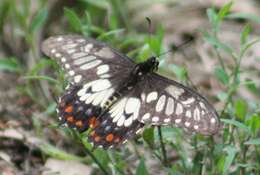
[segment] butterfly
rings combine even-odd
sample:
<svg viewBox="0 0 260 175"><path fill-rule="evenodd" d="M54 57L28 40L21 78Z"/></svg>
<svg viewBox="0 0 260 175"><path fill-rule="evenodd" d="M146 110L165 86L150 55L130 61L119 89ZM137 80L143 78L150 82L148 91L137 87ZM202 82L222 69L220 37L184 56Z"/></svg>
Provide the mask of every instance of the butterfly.
<svg viewBox="0 0 260 175"><path fill-rule="evenodd" d="M186 86L155 73L158 68L159 63L154 55L140 64L135 64L131 59L110 47L104 43L78 35L61 35L51 37L44 41L42 45L42 50L44 54L56 60L64 70L68 78L69 84L65 91L58 101L57 110L60 122L81 132L89 130L88 137L89 142L95 147L102 147L106 149L114 146L118 146L136 135L146 125L152 125L156 126L167 125L173 125L184 128L189 131L209 135L216 133L219 129L219 117L215 110L203 96Z"/></svg>

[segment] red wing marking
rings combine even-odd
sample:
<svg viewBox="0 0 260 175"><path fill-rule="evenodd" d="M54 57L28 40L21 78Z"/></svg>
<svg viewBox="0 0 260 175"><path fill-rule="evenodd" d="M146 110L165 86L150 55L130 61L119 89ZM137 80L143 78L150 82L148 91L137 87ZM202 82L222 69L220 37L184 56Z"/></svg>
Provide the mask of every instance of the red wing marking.
<svg viewBox="0 0 260 175"><path fill-rule="evenodd" d="M69 113L73 112L73 106L72 105L68 105L65 109L65 112Z"/></svg>
<svg viewBox="0 0 260 175"><path fill-rule="evenodd" d="M114 138L114 135L111 133L107 135L106 138L107 143L108 142L112 142Z"/></svg>

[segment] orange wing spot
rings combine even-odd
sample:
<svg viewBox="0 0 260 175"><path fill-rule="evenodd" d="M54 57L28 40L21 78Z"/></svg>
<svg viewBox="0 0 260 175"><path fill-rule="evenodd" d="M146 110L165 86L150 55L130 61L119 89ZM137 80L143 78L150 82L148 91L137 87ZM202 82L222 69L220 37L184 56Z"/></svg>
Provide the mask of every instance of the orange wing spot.
<svg viewBox="0 0 260 175"><path fill-rule="evenodd" d="M106 141L108 142L111 142L113 140L114 136L111 132L110 135L109 133L106 137Z"/></svg>
<svg viewBox="0 0 260 175"><path fill-rule="evenodd" d="M69 116L65 119L67 119L67 122L72 123L74 122L74 117L73 116Z"/></svg>
<svg viewBox="0 0 260 175"><path fill-rule="evenodd" d="M70 105L65 108L65 112L70 113L74 110L73 109L72 105Z"/></svg>
<svg viewBox="0 0 260 175"><path fill-rule="evenodd" d="M75 122L75 125L79 128L83 127L83 122L80 120L79 120Z"/></svg>
<svg viewBox="0 0 260 175"><path fill-rule="evenodd" d="M94 137L94 141L97 142L99 142L101 139L101 137L97 135L97 136Z"/></svg>
<svg viewBox="0 0 260 175"><path fill-rule="evenodd" d="M94 128L99 125L99 121L95 118L97 117L91 117L88 122L90 127L90 128Z"/></svg>

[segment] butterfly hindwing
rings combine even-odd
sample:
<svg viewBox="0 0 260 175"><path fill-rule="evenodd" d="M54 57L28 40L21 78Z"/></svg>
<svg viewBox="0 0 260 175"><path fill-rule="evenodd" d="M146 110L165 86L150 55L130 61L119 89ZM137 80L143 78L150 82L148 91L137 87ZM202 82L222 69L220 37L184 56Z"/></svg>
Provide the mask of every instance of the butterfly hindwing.
<svg viewBox="0 0 260 175"><path fill-rule="evenodd" d="M131 123L131 125L127 126L124 125L118 126L117 122L114 122L112 116L111 118L111 113L108 112L103 115L100 120L103 121L97 127L93 128L92 132L89 134L88 138L89 142L93 144L95 148L96 147L101 146L106 149L106 148L115 147L125 142L129 139L135 136L140 131L141 131L144 124L136 120Z"/></svg>
<svg viewBox="0 0 260 175"><path fill-rule="evenodd" d="M81 101L77 94L77 92L83 87L80 85L73 85L75 86L70 86L65 92L59 99L59 102L57 108L58 115L60 120L61 124L67 124L70 128L74 128L78 130L80 132L82 132L96 125L98 121L97 117L100 115L102 109L100 106L96 106L90 103L88 104L84 103L86 102Z"/></svg>
<svg viewBox="0 0 260 175"><path fill-rule="evenodd" d="M141 100L141 108L139 112L138 119L141 123L156 125L169 125L173 124L179 127L185 128L189 131L194 131L206 135L212 134L216 132L219 128L219 121L218 116L214 108L208 103L206 99L199 94L193 90L174 81L161 76L156 74L151 74L145 81L141 82L139 86L142 87L142 90L136 90L141 93L139 93L139 97Z"/></svg>
<svg viewBox="0 0 260 175"><path fill-rule="evenodd" d="M141 131L144 124L138 120L139 111L141 107L141 100L133 95L135 91L131 91L127 95L122 97L114 104L113 104L105 114L101 116L102 123L93 129L93 133L89 135L89 141L95 145L93 146L97 146L101 145L105 148L118 145L123 142L133 137L140 131Z"/></svg>

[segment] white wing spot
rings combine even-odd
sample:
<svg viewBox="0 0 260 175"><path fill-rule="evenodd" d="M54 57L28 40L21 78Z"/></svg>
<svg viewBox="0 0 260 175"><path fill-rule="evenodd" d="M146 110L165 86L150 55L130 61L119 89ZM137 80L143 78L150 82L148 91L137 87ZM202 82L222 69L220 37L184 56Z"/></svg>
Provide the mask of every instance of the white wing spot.
<svg viewBox="0 0 260 175"><path fill-rule="evenodd" d="M86 93L88 94L82 94L84 95L80 96L80 101L87 101L85 100L91 96L91 93Z"/></svg>
<svg viewBox="0 0 260 175"><path fill-rule="evenodd" d="M178 115L182 114L183 110L183 108L181 104L179 103L177 103L176 112L177 116Z"/></svg>
<svg viewBox="0 0 260 175"><path fill-rule="evenodd" d="M166 110L165 111L166 115L171 115L174 111L174 102L173 98L169 97L167 103Z"/></svg>
<svg viewBox="0 0 260 175"><path fill-rule="evenodd" d="M90 43L86 45L84 49L86 53L87 52L88 54L88 51L89 53L92 48L93 48L93 44Z"/></svg>
<svg viewBox="0 0 260 175"><path fill-rule="evenodd" d="M62 57L61 60L61 62L64 62L62 63L66 62L66 58L64 57Z"/></svg>
<svg viewBox="0 0 260 175"><path fill-rule="evenodd" d="M194 119L198 121L200 120L200 112L198 108L196 107L194 111Z"/></svg>
<svg viewBox="0 0 260 175"><path fill-rule="evenodd" d="M109 113L110 113L112 118L113 118L113 122L117 122L120 118L120 117L124 117L123 114L125 105L127 101L127 98L124 98L121 100L113 106Z"/></svg>
<svg viewBox="0 0 260 175"><path fill-rule="evenodd" d="M74 77L74 81L77 83L79 83L81 81L82 77L82 75L78 75Z"/></svg>
<svg viewBox="0 0 260 175"><path fill-rule="evenodd" d="M72 54L72 53L76 52L76 49L68 49L67 52L68 54Z"/></svg>
<svg viewBox="0 0 260 175"><path fill-rule="evenodd" d="M192 97L188 98L186 101L182 101L182 104L187 105L192 103L196 100Z"/></svg>
<svg viewBox="0 0 260 175"><path fill-rule="evenodd" d="M84 88L80 89L77 93L78 96L80 97L84 95L85 95L85 94L87 90L86 88Z"/></svg>
<svg viewBox="0 0 260 175"><path fill-rule="evenodd" d="M165 89L165 90L176 99L178 99L180 95L182 95L183 92L184 94L184 89L176 87L176 86L171 85L169 86Z"/></svg>
<svg viewBox="0 0 260 175"><path fill-rule="evenodd" d="M186 122L184 123L186 127L188 127L192 124L190 122Z"/></svg>
<svg viewBox="0 0 260 175"><path fill-rule="evenodd" d="M165 123L169 123L170 122L170 118L165 118L164 121Z"/></svg>
<svg viewBox="0 0 260 175"><path fill-rule="evenodd" d="M65 68L68 69L70 68L70 65L69 64L65 64Z"/></svg>
<svg viewBox="0 0 260 175"><path fill-rule="evenodd" d="M101 103L104 98L106 95L107 91L105 89L104 91L98 92L98 96L93 100L92 104L95 106L96 106Z"/></svg>
<svg viewBox="0 0 260 175"><path fill-rule="evenodd" d="M79 67L83 70L85 70L90 69L97 66L103 62L100 60L95 60L91 62L89 62Z"/></svg>
<svg viewBox="0 0 260 175"><path fill-rule="evenodd" d="M198 125L194 125L194 129L196 130L200 127Z"/></svg>
<svg viewBox="0 0 260 175"><path fill-rule="evenodd" d="M85 42L85 39L77 39L77 42L81 43Z"/></svg>
<svg viewBox="0 0 260 175"><path fill-rule="evenodd" d="M144 103L145 100L145 95L146 97L145 93L142 92L141 94L141 98Z"/></svg>
<svg viewBox="0 0 260 175"><path fill-rule="evenodd" d="M72 59L76 59L89 55L87 53L83 52L76 52L78 53L74 53L72 56Z"/></svg>
<svg viewBox="0 0 260 175"><path fill-rule="evenodd" d="M178 124L181 122L181 119L175 119L175 123Z"/></svg>
<svg viewBox="0 0 260 175"><path fill-rule="evenodd" d="M60 53L56 53L55 56L56 57L58 58L62 56L61 55Z"/></svg>
<svg viewBox="0 0 260 175"><path fill-rule="evenodd" d="M164 95L162 95L157 102L156 107L156 111L159 112L163 110L165 104L166 96Z"/></svg>
<svg viewBox="0 0 260 175"><path fill-rule="evenodd" d="M112 86L111 85L111 84L109 80L105 79L102 79L94 81L92 87L92 91L96 92L99 91L106 89L107 89Z"/></svg>
<svg viewBox="0 0 260 175"><path fill-rule="evenodd" d="M127 139L123 141L122 144L125 144L127 141Z"/></svg>
<svg viewBox="0 0 260 175"><path fill-rule="evenodd" d="M67 73L71 76L74 76L75 74L76 73L72 70Z"/></svg>
<svg viewBox="0 0 260 175"><path fill-rule="evenodd" d="M125 120L125 116L123 115L122 115L117 122L117 126L122 126L124 124Z"/></svg>
<svg viewBox="0 0 260 175"><path fill-rule="evenodd" d="M70 88L70 84L68 84L65 88L65 90L68 90Z"/></svg>
<svg viewBox="0 0 260 175"><path fill-rule="evenodd" d="M200 105L202 109L206 109L206 107L204 103L200 102L199 101L199 105Z"/></svg>
<svg viewBox="0 0 260 175"><path fill-rule="evenodd" d="M154 122L158 122L159 121L159 117L155 116L152 118L153 123Z"/></svg>
<svg viewBox="0 0 260 175"><path fill-rule="evenodd" d="M138 112L141 104L139 99L137 98L129 98L127 101L125 108L125 110L126 114L130 114L136 112L137 110Z"/></svg>
<svg viewBox="0 0 260 175"><path fill-rule="evenodd" d="M158 93L155 91L152 92L147 95L147 97L146 102L149 103L152 101L156 100L158 96Z"/></svg>
<svg viewBox="0 0 260 175"><path fill-rule="evenodd" d="M92 56L93 57L89 56L85 56L87 57L82 57L78 59L77 58L74 62L75 65L80 65L86 62L88 62L92 61L96 59L96 57Z"/></svg>
<svg viewBox="0 0 260 175"><path fill-rule="evenodd" d="M105 65L98 66L97 69L97 73L98 75L103 74L109 71L109 67L106 63Z"/></svg>
<svg viewBox="0 0 260 175"><path fill-rule="evenodd" d="M88 97L87 98L85 101L86 104L89 104L93 102L95 98L100 94L98 93L93 93Z"/></svg>
<svg viewBox="0 0 260 175"><path fill-rule="evenodd" d="M62 38L61 36L57 38L57 41L63 41L63 36Z"/></svg>
<svg viewBox="0 0 260 175"><path fill-rule="evenodd" d="M55 53L56 51L56 49L52 49L51 52L51 53Z"/></svg>
<svg viewBox="0 0 260 175"><path fill-rule="evenodd" d="M187 116L185 117L191 118L192 117L191 112L190 110L187 110L185 115Z"/></svg>
<svg viewBox="0 0 260 175"><path fill-rule="evenodd" d="M132 116L130 117L129 118L125 120L124 125L126 127L130 126L132 124L133 118Z"/></svg>
<svg viewBox="0 0 260 175"><path fill-rule="evenodd" d="M142 116L142 120L144 121L149 119L151 115L150 113L147 113Z"/></svg>
<svg viewBox="0 0 260 175"><path fill-rule="evenodd" d="M210 121L212 124L215 123L216 123L216 119L215 118L211 118Z"/></svg>
<svg viewBox="0 0 260 175"><path fill-rule="evenodd" d="M106 93L105 98L104 96L103 100L100 105L101 107L105 107L107 105L105 105L110 96L114 93L115 89L113 88L109 88Z"/></svg>
<svg viewBox="0 0 260 175"><path fill-rule="evenodd" d="M75 43L71 44L69 44L62 46L63 51L64 50L71 49L77 46L77 44Z"/></svg>
<svg viewBox="0 0 260 175"><path fill-rule="evenodd" d="M142 132L143 129L141 128L137 130L136 133L136 134L140 134L138 133Z"/></svg>
<svg viewBox="0 0 260 175"><path fill-rule="evenodd" d="M103 48L97 52L96 51L95 55L105 58L113 58L114 57L114 53L112 52L110 48L106 47Z"/></svg>
<svg viewBox="0 0 260 175"><path fill-rule="evenodd" d="M104 74L99 77L103 78L110 78L112 76L109 74Z"/></svg>

